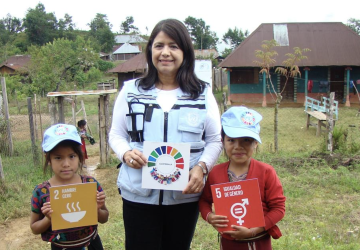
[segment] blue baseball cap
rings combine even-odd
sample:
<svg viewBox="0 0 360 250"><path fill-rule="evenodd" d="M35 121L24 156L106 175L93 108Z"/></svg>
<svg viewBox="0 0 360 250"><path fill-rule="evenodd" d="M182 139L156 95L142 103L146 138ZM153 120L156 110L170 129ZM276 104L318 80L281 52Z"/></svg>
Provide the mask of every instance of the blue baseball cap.
<svg viewBox="0 0 360 250"><path fill-rule="evenodd" d="M42 146L44 152L48 152L53 149L56 145L65 140L71 140L81 145L81 139L75 126L67 124L56 124L45 130Z"/></svg>
<svg viewBox="0 0 360 250"><path fill-rule="evenodd" d="M262 116L256 111L243 106L238 107L232 107L225 112L221 117L221 123L224 131L226 135L232 138L246 137L250 137L256 140L261 144L261 140L259 136L260 132L260 126L259 122L262 120Z"/></svg>

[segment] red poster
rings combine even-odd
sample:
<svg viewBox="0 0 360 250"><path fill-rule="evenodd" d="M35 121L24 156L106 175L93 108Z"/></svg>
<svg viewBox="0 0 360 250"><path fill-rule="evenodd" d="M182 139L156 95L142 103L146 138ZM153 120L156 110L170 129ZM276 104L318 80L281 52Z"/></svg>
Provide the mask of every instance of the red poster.
<svg viewBox="0 0 360 250"><path fill-rule="evenodd" d="M218 228L219 231L232 231L231 225L243 226L248 228L259 227L264 227L265 225L264 217L259 187L257 178L235 182L231 182L211 185L213 200L216 214L227 216L229 223L227 228Z"/></svg>

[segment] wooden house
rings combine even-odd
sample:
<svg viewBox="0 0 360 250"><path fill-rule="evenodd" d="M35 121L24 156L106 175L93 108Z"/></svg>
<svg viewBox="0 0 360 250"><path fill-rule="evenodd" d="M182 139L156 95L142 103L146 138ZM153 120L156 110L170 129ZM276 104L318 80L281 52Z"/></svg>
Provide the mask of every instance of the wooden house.
<svg viewBox="0 0 360 250"><path fill-rule="evenodd" d="M128 60L133 57L141 53L141 52L138 46L136 45L132 45L128 43L125 43L116 50L113 53L112 59L115 60Z"/></svg>
<svg viewBox="0 0 360 250"><path fill-rule="evenodd" d="M118 90L120 91L125 81L140 77L142 75L146 72L147 68L147 64L146 60L145 53L141 53L120 64L114 68L108 71L108 73L116 73L118 78Z"/></svg>
<svg viewBox="0 0 360 250"><path fill-rule="evenodd" d="M19 74L26 74L27 70L26 66L27 64L30 60L30 55L16 55L10 57L4 62L1 64L0 65L0 75L4 75L6 74L10 75Z"/></svg>
<svg viewBox="0 0 360 250"><path fill-rule="evenodd" d="M306 53L307 59L299 62L301 76L296 78L290 78L284 90L285 78L272 72L271 78L275 88L278 92L284 89L283 94L283 101L304 103L305 95L318 99L322 96L326 96L330 92L335 92L336 99L350 105L350 102L358 102L358 98L354 94L351 82L359 83L358 88L360 91L360 36L341 22L321 22L319 23L263 23L253 32L226 58L218 66L227 69L228 76L229 102L242 104L251 103L262 103L264 107L268 103L274 102L270 95L270 90L266 83L264 75L259 73L261 68L254 62L260 59L255 57L255 50L262 50L261 46L264 40L276 40L278 44L275 48L278 54L275 60L274 69L278 66L283 66L283 61L287 59L286 54L294 52L293 47L307 48L311 50Z"/></svg>

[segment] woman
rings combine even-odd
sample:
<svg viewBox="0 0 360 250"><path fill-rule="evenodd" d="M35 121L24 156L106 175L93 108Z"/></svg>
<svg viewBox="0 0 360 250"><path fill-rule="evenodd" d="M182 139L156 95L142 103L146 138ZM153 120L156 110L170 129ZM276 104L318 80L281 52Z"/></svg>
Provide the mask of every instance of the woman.
<svg viewBox="0 0 360 250"><path fill-rule="evenodd" d="M115 103L111 130L109 136L110 145L123 164L120 170L117 183L123 199L123 214L127 249L189 249L197 221L198 215L198 200L204 185L205 177L215 163L221 151L220 118L216 101L208 85L196 77L194 71L195 58L191 39L186 28L179 20L168 19L159 22L152 32L147 45L146 54L148 65L148 71L145 77L125 83ZM187 143L191 146L189 181L184 191L175 191L141 188L141 167L147 164L147 159L142 153L143 141Z"/></svg>

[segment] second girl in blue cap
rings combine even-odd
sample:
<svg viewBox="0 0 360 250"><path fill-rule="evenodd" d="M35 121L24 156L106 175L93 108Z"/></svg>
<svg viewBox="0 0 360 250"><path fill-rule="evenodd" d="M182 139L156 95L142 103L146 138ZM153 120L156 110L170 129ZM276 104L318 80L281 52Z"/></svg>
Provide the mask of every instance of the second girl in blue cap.
<svg viewBox="0 0 360 250"><path fill-rule="evenodd" d="M222 127L221 135L225 151L230 161L215 166L209 174L204 190L199 202L199 208L203 219L216 228L227 227L228 220L226 216L215 214L212 210L213 199L210 186L216 184L257 178L259 185L264 215L265 227L248 228L231 224L233 231L226 231L221 234L221 249L226 250L237 249L235 250L247 249L268 250L272 249L270 236L276 239L282 235L276 224L284 217L285 211L285 197L283 194L283 189L278 177L273 167L265 163L253 159L252 156L258 144L261 143L259 122L262 120L262 116L256 111L243 107L232 107L222 115L221 119Z"/></svg>

